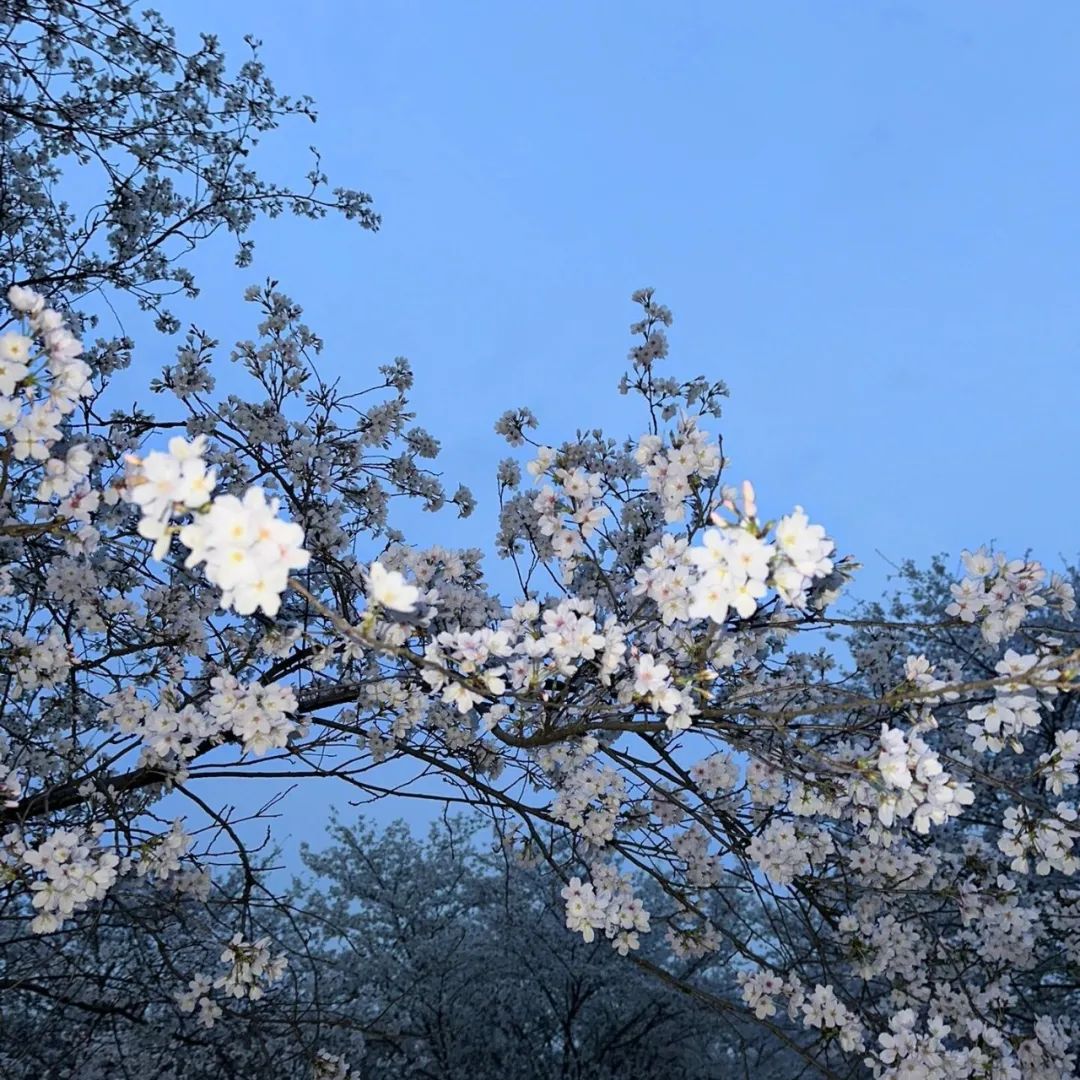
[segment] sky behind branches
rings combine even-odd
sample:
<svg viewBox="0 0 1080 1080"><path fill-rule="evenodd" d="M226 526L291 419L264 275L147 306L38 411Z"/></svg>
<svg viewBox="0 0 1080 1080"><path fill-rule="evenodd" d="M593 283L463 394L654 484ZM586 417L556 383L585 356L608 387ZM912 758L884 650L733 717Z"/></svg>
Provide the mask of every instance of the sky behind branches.
<svg viewBox="0 0 1080 1080"><path fill-rule="evenodd" d="M165 0L159 5L189 44L199 30L218 32L231 58L241 59L245 31L261 37L267 69L281 90L315 97L321 121L309 131L295 125L265 145L261 167L286 179L306 170L302 147L315 141L332 181L372 192L385 224L376 237L337 222L259 224L255 268L232 271L224 244L200 254L199 324L226 341L250 334L253 314L239 300L243 286L272 274L328 343L322 370L366 387L377 365L404 354L415 364L417 418L444 443L440 463L450 489L464 480L480 500L471 523L410 513L402 518L415 542L489 546L496 524L494 464L509 451L491 428L503 409L527 403L541 419L540 440L553 442L598 425L619 436L644 430L642 416L614 391L625 365L633 289L651 284L675 313L669 371L726 379L733 393L721 426L733 481L752 478L765 513L783 513L799 502L866 566L853 591L867 598L880 592L892 561L993 541L1013 555L1029 546L1046 563L1077 553L1080 518L1072 462L1080 388L1080 214L1080 8L1068 3L726 3L556 2L544 4L237 0Z"/></svg>

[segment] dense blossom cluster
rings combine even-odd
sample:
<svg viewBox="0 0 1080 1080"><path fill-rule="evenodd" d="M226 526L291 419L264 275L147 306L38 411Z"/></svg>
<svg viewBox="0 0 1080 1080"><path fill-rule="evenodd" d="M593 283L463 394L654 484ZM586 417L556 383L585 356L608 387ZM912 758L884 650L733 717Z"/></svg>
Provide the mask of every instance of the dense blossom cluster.
<svg viewBox="0 0 1080 1080"><path fill-rule="evenodd" d="M21 462L29 460L46 463L46 477L39 488L39 497L64 496L86 479L91 461L85 448L71 447L63 459L52 459L51 450L60 441L63 422L93 391L90 366L82 359L83 347L59 312L47 306L44 297L30 288L14 286L8 290L7 299L12 311L23 318L27 334L12 330L0 335L0 432L7 432L14 460Z"/></svg>
<svg viewBox="0 0 1080 1080"><path fill-rule="evenodd" d="M825 859L835 849L831 836L824 830L783 820L775 820L752 838L747 848L748 853L771 880L779 884L789 884L799 877L813 874L815 866L822 865Z"/></svg>
<svg viewBox="0 0 1080 1080"><path fill-rule="evenodd" d="M38 913L30 924L35 933L51 933L60 929L75 912L103 897L117 879L119 858L115 852L103 850L95 838L71 830L61 829L53 832L39 844L22 850L22 862L34 873L30 884L33 906ZM23 846L16 838L10 838L7 844L8 850L18 852Z"/></svg>
<svg viewBox="0 0 1080 1080"><path fill-rule="evenodd" d="M723 463L719 448L697 424L692 416L679 417L678 428L667 445L660 435L648 434L639 440L635 456L637 463L642 466L650 489L658 496L662 505L665 521L670 524L685 520L687 499L697 488L719 476Z"/></svg>
<svg viewBox="0 0 1080 1080"><path fill-rule="evenodd" d="M227 731L240 740L246 753L263 754L272 749L284 747L290 738L305 731L304 725L296 723L293 718L298 706L296 695L290 686L278 685L242 684L231 674L221 674L211 680L212 693L207 704L207 713L219 730Z"/></svg>
<svg viewBox="0 0 1080 1080"><path fill-rule="evenodd" d="M766 543L756 522L753 490L747 483L744 487L744 527L705 530L702 547L690 549L689 555L701 575L692 587L688 613L691 618L707 616L722 624L731 610L745 620L754 613L771 586L785 602L798 609L806 607L809 591L815 580L831 574L833 545L820 525L811 525L800 507L777 523L774 543ZM727 505L735 507L729 496Z"/></svg>
<svg viewBox="0 0 1080 1080"><path fill-rule="evenodd" d="M175 769L210 745L215 745L231 738L241 743L245 753L260 755L272 749L285 747L289 739L306 729L293 718L299 706L293 688L283 685L242 684L232 674L214 675L210 680L211 693L202 709L190 703L178 709L166 693L160 703L154 704L140 697L129 687L107 696L99 718L114 723L121 732L137 736L141 743L144 762Z"/></svg>
<svg viewBox="0 0 1080 1080"><path fill-rule="evenodd" d="M730 614L746 619L752 617L771 589L786 603L799 610L806 607L813 583L832 574L833 541L827 539L821 526L811 525L801 508L776 522L774 541L766 540L768 529L757 521L755 496L751 484L742 485L743 506L737 506L735 490L725 488L722 506L739 514L738 522L727 522L717 514L713 518L718 527L704 530L700 546L691 547L685 539L665 534L660 543L649 552L636 574L635 595L645 595L657 603L664 625L705 618L723 624Z"/></svg>
<svg viewBox="0 0 1080 1080"><path fill-rule="evenodd" d="M991 644L1000 643L1016 633L1029 613L1053 602L1064 615L1071 615L1076 607L1074 586L1060 575L1054 573L1044 588L1046 573L1040 563L1017 559L1009 560L1002 552L994 553L983 547L974 552L963 551L962 560L968 576L949 587L954 600L946 606L946 614L960 618L965 623L978 623L982 637Z"/></svg>
<svg viewBox="0 0 1080 1080"><path fill-rule="evenodd" d="M634 896L632 880L626 875L620 875L611 865L592 866L592 882L584 883L577 877L572 878L561 893L566 905L566 922L568 929L581 933L586 942L591 942L597 930L602 931L622 955L639 947L638 934L650 930L650 918L640 899Z"/></svg>
<svg viewBox="0 0 1080 1080"><path fill-rule="evenodd" d="M20 631L11 631L7 638L11 653L11 672L14 681L9 691L16 697L23 697L41 689L53 687L63 682L70 674L72 657L68 644L57 629L52 629L45 636L35 637Z"/></svg>
<svg viewBox="0 0 1080 1080"><path fill-rule="evenodd" d="M267 988L272 987L282 979L288 966L286 956L272 956L269 937L248 942L239 931L229 941L220 958L222 964L226 966L226 972L213 979L200 973L191 979L187 989L176 993L176 1003L182 1012L192 1013L197 1010L199 1023L205 1027L212 1027L222 1015L222 1006L213 998L213 991L219 991L226 998L256 1001L263 997Z"/></svg>
<svg viewBox="0 0 1080 1080"><path fill-rule="evenodd" d="M832 986L817 984L809 994L800 979L794 976L786 980L770 972L740 973L738 977L744 1002L753 1010L758 1019L765 1019L777 1014L776 998L786 999L786 1010L792 1019L800 1022L804 1027L818 1029L824 1034L834 1037L846 1052L863 1050L865 1046L863 1030L857 1018L837 997Z"/></svg>
<svg viewBox="0 0 1080 1080"><path fill-rule="evenodd" d="M902 731L882 725L877 770L888 791L878 802L878 817L884 826L891 826L896 819L910 818L915 832L926 835L932 825L943 825L974 801L974 793L970 788L951 779L944 771L937 754L917 735L905 736Z"/></svg>
<svg viewBox="0 0 1080 1080"><path fill-rule="evenodd" d="M155 541L153 556L161 560L167 553L174 530L173 517L195 511L193 520L179 529L179 541L188 549L185 567L202 566L207 579L222 590L221 605L243 615L261 611L270 616L277 614L291 571L307 566L310 556L303 546L303 530L297 524L279 519L280 500L267 497L262 487L249 487L241 497L225 494L211 498L217 475L205 462L206 438L202 435L189 442L177 436L169 441L168 452L154 451L144 459L130 458L133 471L127 486L129 498L141 508L140 534Z"/></svg>

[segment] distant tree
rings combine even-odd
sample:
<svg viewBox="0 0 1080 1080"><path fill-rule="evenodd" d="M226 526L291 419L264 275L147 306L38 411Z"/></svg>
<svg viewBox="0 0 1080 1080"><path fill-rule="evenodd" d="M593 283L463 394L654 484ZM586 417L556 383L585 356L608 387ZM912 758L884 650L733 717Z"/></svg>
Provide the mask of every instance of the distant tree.
<svg viewBox="0 0 1080 1080"><path fill-rule="evenodd" d="M360 1075L417 1075L459 1080L515 1076L527 1080L603 1080L631 1076L645 1080L697 1080L747 1069L761 1078L793 1076L800 1070L797 1056L753 1027L736 1004L739 994L730 954L711 955L706 962L676 959L659 936L643 949L649 960L692 985L697 983L730 1004L727 1014L624 963L605 941L568 940L560 890L540 868L519 866L503 852L485 854L466 821L435 825L424 848L399 823L378 837L369 827L335 828L331 846L306 858L321 879L307 886L298 903L320 929L321 955L331 955L344 1001L356 982L377 1009L378 1024L397 1034L391 1039L369 1035Z"/></svg>
<svg viewBox="0 0 1080 1080"><path fill-rule="evenodd" d="M304 858L309 871L284 898L254 897L250 937L269 936L288 959L283 988L258 1002L222 999L212 1028L202 1025L176 987L184 972L221 967L214 943L227 928L238 878L198 902L138 883L115 888L98 911L78 917L77 934L0 940L5 959L4 1025L0 1030L0 1075L12 1079L92 1080L153 1076L155 1080L258 1076L267 1080L306 1080L319 1050L342 1057L365 1078L437 1077L441 1080L549 1080L603 1080L632 1076L641 1080L705 1080L727 1071L778 1080L799 1074L799 1059L742 1015L731 958L716 954L699 961L677 960L657 937L643 950L653 963L729 1002L727 1014L624 963L603 940L588 944L565 930L561 899L546 874L485 849L475 821L460 819L434 825L423 845L400 822L379 835L368 827L334 827L331 845Z"/></svg>

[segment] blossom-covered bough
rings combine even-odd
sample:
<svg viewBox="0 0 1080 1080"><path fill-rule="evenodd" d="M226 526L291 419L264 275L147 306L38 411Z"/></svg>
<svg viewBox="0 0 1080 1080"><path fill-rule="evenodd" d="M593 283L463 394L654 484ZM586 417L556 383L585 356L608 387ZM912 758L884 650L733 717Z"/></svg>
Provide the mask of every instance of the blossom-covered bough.
<svg viewBox="0 0 1080 1080"><path fill-rule="evenodd" d="M1079 657L1072 583L1032 562L981 550L964 555L965 578L953 584L940 564L893 607L834 613L854 564L800 506L771 516L750 483L730 484L720 443L704 427L718 416L724 385L662 375L670 313L644 290L624 390L643 401L645 434L624 443L592 430L556 447L532 439L537 422L527 408L505 413L496 427L520 453L499 464L499 552L514 566L518 595L498 597L485 584L479 551L411 547L387 523L390 498L410 495L436 510L447 497L421 462L438 449L407 413L410 372L401 360L382 369L384 398L370 405L319 378L308 359L321 345L273 286L248 294L262 308L261 339L233 351L254 393L215 400L210 339L190 337L155 388L176 401L169 418L104 413L78 339L31 288L8 293L13 318L0 337L3 659L0 876L7 915L41 935L73 932L129 878L206 899L216 866L238 865L242 881L218 970L177 971L176 1008L211 1026L234 999L256 1000L280 985L288 967L252 918L274 896L251 856L252 824L211 794L223 780L238 805L241 779L335 778L353 800L413 796L479 808L515 857L546 862L562 882L567 927L670 980L674 976L640 955L643 936L663 934L679 957L735 952L745 1008L826 1075L1050 1078L1072 1074L1080 925L1075 791L1080 753L1075 701ZM665 900L645 906L639 883L648 878Z"/></svg>

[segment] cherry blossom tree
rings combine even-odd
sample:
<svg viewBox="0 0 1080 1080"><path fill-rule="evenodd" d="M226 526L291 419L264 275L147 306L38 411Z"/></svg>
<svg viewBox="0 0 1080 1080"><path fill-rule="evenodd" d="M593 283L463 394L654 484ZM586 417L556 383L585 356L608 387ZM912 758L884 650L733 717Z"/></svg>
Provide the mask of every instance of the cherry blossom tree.
<svg viewBox="0 0 1080 1080"><path fill-rule="evenodd" d="M222 360L211 338L192 332L155 384L163 414L121 412L108 398L108 362L84 350L64 304L12 273L11 324L0 340L0 584L3 594L2 903L16 934L66 935L134 881L201 901L229 867L240 876L214 921L215 965L175 971L174 1000L205 1026L237 1002L268 1002L289 979L283 943L260 931L259 907L277 901L251 836L288 802L239 815L207 795L214 783L335 781L344 799L431 799L483 813L509 857L544 867L560 893L566 929L671 988L683 975L647 944L660 936L675 960L730 956L741 988L738 1003L689 981L684 988L723 1016L749 1017L820 1075L1055 1078L1075 1073L1077 890L1077 626L1072 573L984 548L964 553L954 581L946 564L907 574L908 593L886 609L844 600L856 564L802 507L777 507L729 469L717 431L724 384L667 375L669 310L643 289L622 391L640 403L640 430L623 439L592 429L543 440L528 408L508 410L496 425L514 453L496 466L501 511L494 551L513 567L517 589L500 595L486 585L481 551L409 544L392 526L390 503L399 495L439 510L448 497L425 463L439 448L408 412L409 366L396 360L363 395L322 380L312 360L323 345L274 283L247 294L260 311L257 335ZM313 1075L349 1075L327 1047L311 1056ZM232 362L229 394L217 396L215 372ZM472 496L460 489L449 501L469 512Z"/></svg>
<svg viewBox="0 0 1080 1080"><path fill-rule="evenodd" d="M268 939L252 934L250 905L261 885L237 826L198 793L207 778L334 778L359 797L411 793L480 807L518 858L543 861L564 883L566 925L588 943L600 939L661 980L676 978L641 949L642 938L661 931L677 957L735 951L746 1005L777 1038L790 1040L778 1014L806 1029L798 1048L825 1075L862 1065L885 1077L915 1058L952 1076L996 1069L1047 1077L1071 1068L1069 952L1075 812L1062 795L1077 782L1072 734L1073 586L1030 560L966 552L961 582L922 591L917 612L829 614L854 566L800 508L768 521L751 486L723 484L724 458L701 424L717 412L722 386L658 376L670 314L645 290L625 388L643 398L646 433L622 443L592 431L556 448L535 444L527 464L539 490L526 490L516 459L502 462L500 550L515 564L522 594L510 605L484 588L479 552L412 548L388 534L373 560L386 517L353 495L357 467L372 468L370 419L347 432L303 359L312 337L280 294L259 293L268 343L237 348L264 400L209 402L207 353L183 355L167 388L188 417L161 449L143 451L117 418L97 437L91 374L61 316L18 287L9 299L29 332L5 337L11 407L6 498L8 649L5 845L12 910L26 906L31 933L56 934L130 875L199 895L224 847L244 872L233 934L221 942L226 973L192 972L179 997L211 1022L224 999L261 999L285 972ZM511 446L532 442L533 416L518 409L498 421ZM716 910L730 890L757 898L762 916L752 922ZM635 875L652 880L663 900L646 907ZM188 805L170 825L155 808L178 797ZM381 772L412 765L412 781L380 784Z"/></svg>

